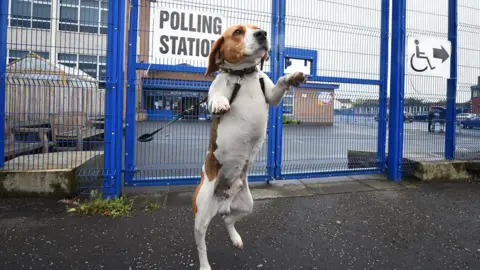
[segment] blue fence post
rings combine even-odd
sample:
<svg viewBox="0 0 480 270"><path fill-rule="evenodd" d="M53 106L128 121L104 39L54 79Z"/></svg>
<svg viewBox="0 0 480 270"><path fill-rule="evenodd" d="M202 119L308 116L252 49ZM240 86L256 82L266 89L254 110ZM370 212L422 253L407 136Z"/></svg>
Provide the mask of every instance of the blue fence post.
<svg viewBox="0 0 480 270"><path fill-rule="evenodd" d="M392 39L391 70L390 93L390 103L389 130L388 179L394 181L399 181L401 178L401 170L403 155L403 121L404 99L405 65L405 60L406 8L406 0L392 0Z"/></svg>
<svg viewBox="0 0 480 270"><path fill-rule="evenodd" d="M387 100L388 78L388 52L389 34L390 0L382 0L381 11L381 40L380 63L380 77L381 83L379 91L379 96L378 137L377 154L377 158L379 162L379 166L380 170L385 171L386 153L386 130Z"/></svg>
<svg viewBox="0 0 480 270"><path fill-rule="evenodd" d="M103 198L109 198L118 196L117 191L118 179L115 179L116 173L116 157L115 153L116 149L115 141L115 128L117 93L117 89L118 49L118 14L118 4L114 1L109 1L108 15L109 19L107 35L107 58L106 73L107 77L106 88L105 109L104 158L104 168L103 175L104 179L103 190Z"/></svg>
<svg viewBox="0 0 480 270"><path fill-rule="evenodd" d="M136 59L137 49L138 13L138 0L131 0L130 9L129 31L128 40L128 53L127 76L126 110L126 123L125 146L125 172L124 176L125 184L127 184L133 180L135 168L134 160L135 152L135 144L136 140L135 136L136 132L136 93L135 95L136 87L136 65L137 57Z"/></svg>
<svg viewBox="0 0 480 270"><path fill-rule="evenodd" d="M118 48L117 55L117 68L118 72L117 76L116 103L116 120L115 143L115 173L115 193L117 196L121 194L122 184L123 186L122 177L122 159L120 158L123 152L123 110L124 76L125 44L125 29L126 21L125 23L126 7L126 0L118 0L118 25L117 29L118 33L117 44Z"/></svg>
<svg viewBox="0 0 480 270"><path fill-rule="evenodd" d="M276 163L275 156L277 143L276 139L277 133L277 124L276 117L277 111L273 106L269 106L268 138L267 153L267 182L270 180L275 178L275 173ZM278 41L279 15L279 0L272 0L272 12L271 35L271 51L270 55L271 69L271 78L275 83L278 78L278 64L279 60L278 51Z"/></svg>
<svg viewBox="0 0 480 270"><path fill-rule="evenodd" d="M5 102L6 80L6 73L7 51L7 42L8 20L8 1L1 1L0 6L0 112L1 116L0 127L1 130L0 135L0 149L1 153L4 153L5 141L4 131L5 129ZM4 168L4 159L2 158L0 162L0 168Z"/></svg>
<svg viewBox="0 0 480 270"><path fill-rule="evenodd" d="M285 60L284 56L285 46L285 30L286 4L286 0L278 0L279 21L279 25L277 28L277 48L278 58L277 64L276 77L273 83L276 83L279 78L284 75L284 64ZM283 115L283 100L276 109L276 120L275 159L275 178L279 180L281 176L282 164L282 157L283 135L283 125L282 121Z"/></svg>
<svg viewBox="0 0 480 270"><path fill-rule="evenodd" d="M450 79L447 80L447 97L446 120L445 149L445 159L450 160L455 159L456 130L456 97L457 75L457 45L458 23L458 0L449 0L448 13L448 38L451 43L451 54Z"/></svg>

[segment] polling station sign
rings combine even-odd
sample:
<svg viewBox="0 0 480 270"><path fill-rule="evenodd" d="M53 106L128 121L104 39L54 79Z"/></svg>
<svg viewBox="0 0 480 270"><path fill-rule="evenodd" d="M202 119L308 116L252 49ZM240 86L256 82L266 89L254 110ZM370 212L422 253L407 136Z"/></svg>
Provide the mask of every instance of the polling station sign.
<svg viewBox="0 0 480 270"><path fill-rule="evenodd" d="M212 45L222 34L226 26L226 22L225 18L217 14L196 11L166 8L162 7L152 7L150 21L150 60L157 62L161 59L176 59L185 62L185 60L194 60L207 61Z"/></svg>

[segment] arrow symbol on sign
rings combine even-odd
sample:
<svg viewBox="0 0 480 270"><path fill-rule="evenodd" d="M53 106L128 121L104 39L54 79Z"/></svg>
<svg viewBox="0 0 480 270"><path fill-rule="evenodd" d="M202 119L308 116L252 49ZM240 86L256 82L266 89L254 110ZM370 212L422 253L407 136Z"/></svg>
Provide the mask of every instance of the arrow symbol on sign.
<svg viewBox="0 0 480 270"><path fill-rule="evenodd" d="M442 59L442 63L448 59L449 57L449 53L448 55L447 49L446 51L442 45L441 48L442 49L433 48L433 57L438 59Z"/></svg>

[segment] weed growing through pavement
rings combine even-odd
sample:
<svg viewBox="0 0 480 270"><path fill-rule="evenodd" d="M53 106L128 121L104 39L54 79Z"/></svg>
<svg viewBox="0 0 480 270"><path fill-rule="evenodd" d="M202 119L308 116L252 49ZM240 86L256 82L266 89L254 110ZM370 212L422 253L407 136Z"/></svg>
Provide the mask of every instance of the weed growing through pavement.
<svg viewBox="0 0 480 270"><path fill-rule="evenodd" d="M89 215L100 214L100 215L114 217L114 218L119 217L127 216L129 217L133 215L133 200L125 197L118 197L111 199L103 199L101 195L96 190L92 190L90 194L90 200L84 203L76 203L76 206L72 207L67 207L67 212L75 212L81 214L85 214Z"/></svg>
<svg viewBox="0 0 480 270"><path fill-rule="evenodd" d="M145 212L154 211L160 209L160 207L161 207L159 203L153 202L147 202L144 210Z"/></svg>

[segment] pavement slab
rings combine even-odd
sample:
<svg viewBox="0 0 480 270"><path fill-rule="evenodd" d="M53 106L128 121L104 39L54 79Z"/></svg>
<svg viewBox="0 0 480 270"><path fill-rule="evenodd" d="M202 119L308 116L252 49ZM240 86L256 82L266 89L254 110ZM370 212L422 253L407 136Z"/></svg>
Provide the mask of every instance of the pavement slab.
<svg viewBox="0 0 480 270"><path fill-rule="evenodd" d="M376 190L372 187L357 181L348 181L350 182L325 183L321 183L305 184L313 193L318 194L326 194L345 193L356 192L369 191Z"/></svg>
<svg viewBox="0 0 480 270"><path fill-rule="evenodd" d="M246 248L240 250L233 247L220 217L215 217L210 226L207 236L208 254L213 269L444 269L449 268L480 269L480 207L480 185L463 183L429 184L416 183L415 188L393 189L376 189L366 192L349 192L255 200L254 213L237 223L236 227L243 239ZM79 216L73 213L66 213L64 206L55 200L39 199L0 199L0 269L198 269L198 260L193 234L193 217L190 206L185 198L183 203L170 203L167 197L167 203L158 210L147 212L138 211L134 217L117 219L94 216Z"/></svg>
<svg viewBox="0 0 480 270"><path fill-rule="evenodd" d="M358 182L362 183L375 189L381 190L385 190L400 189L406 188L405 186L398 183L393 182L381 179L367 179L369 180L361 179L363 180L358 180Z"/></svg>

